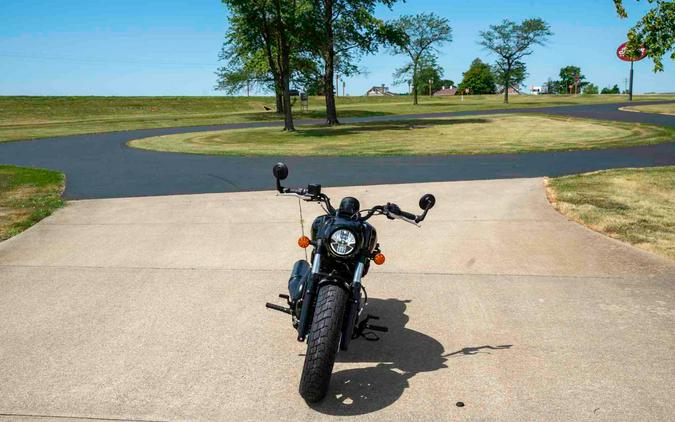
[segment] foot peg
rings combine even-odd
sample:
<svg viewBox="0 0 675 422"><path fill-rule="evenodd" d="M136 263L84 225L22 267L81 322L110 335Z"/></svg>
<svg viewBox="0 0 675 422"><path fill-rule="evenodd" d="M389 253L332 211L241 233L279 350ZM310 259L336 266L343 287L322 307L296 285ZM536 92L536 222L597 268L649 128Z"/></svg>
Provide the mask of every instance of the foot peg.
<svg viewBox="0 0 675 422"><path fill-rule="evenodd" d="M388 332L388 328L384 326L381 326L369 324L369 320L379 320L379 317L371 315L367 315L366 318L357 325L354 331L352 338L355 339L359 337L363 337L369 341L375 341L379 340L379 336L371 331ZM365 332L366 330L370 330L370 332Z"/></svg>
<svg viewBox="0 0 675 422"><path fill-rule="evenodd" d="M292 310L289 308L270 303L266 303L266 308L267 308L285 313L290 314L292 314Z"/></svg>

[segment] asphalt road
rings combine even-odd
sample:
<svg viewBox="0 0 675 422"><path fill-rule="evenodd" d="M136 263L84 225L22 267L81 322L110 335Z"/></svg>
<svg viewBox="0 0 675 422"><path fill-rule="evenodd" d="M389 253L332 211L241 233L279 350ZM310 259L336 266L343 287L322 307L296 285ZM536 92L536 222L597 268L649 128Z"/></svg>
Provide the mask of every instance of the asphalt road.
<svg viewBox="0 0 675 422"><path fill-rule="evenodd" d="M144 196L197 193L247 191L272 188L271 166L281 160L289 163L291 170L290 184L302 185L311 182L332 186L340 186L433 181L474 180L521 177L552 176L619 167L643 167L675 164L675 143L633 148L589 151L461 156L351 158L319 157L227 157L166 153L133 149L126 146L128 140L166 134L248 127L275 126L278 122L142 130L71 136L0 144L0 163L53 169L65 172L68 180L65 196L70 199ZM619 107L627 104L602 104L525 109L491 110L436 114L425 114L342 119L346 122L385 120L439 116L456 116L524 112L553 114L675 126L675 117L671 116L619 111ZM317 123L300 120L298 124Z"/></svg>
<svg viewBox="0 0 675 422"><path fill-rule="evenodd" d="M263 308L285 290L291 264L304 255L295 243L299 234L298 201L269 191L75 201L27 231L0 245L0 420L174 420L253 421L344 420L352 416L371 421L526 420L536 421L619 420L672 420L675 413L675 331L675 264L589 230L561 216L547 203L541 178L326 189L331 198L354 194L365 206L394 200L407 210L414 210L421 193L433 192L439 200L420 229L400 221L373 219L387 263L373 268L364 280L370 299L368 311L391 329L376 342L356 340L349 351L338 356L328 398L309 408L296 393L306 346L296 341L289 316ZM303 207L308 220L320 209L314 203Z"/></svg>

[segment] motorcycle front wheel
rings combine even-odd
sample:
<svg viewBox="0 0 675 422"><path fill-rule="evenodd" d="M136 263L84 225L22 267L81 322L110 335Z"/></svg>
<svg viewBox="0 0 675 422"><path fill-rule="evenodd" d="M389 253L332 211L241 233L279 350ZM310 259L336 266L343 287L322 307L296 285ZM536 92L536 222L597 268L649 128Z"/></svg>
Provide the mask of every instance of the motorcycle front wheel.
<svg viewBox="0 0 675 422"><path fill-rule="evenodd" d="M348 293L342 288L333 284L322 285L319 290L311 328L308 336L307 349L299 390L300 394L307 402L312 403L318 402L326 396L329 386L332 371L341 336L342 325L346 306L348 299Z"/></svg>

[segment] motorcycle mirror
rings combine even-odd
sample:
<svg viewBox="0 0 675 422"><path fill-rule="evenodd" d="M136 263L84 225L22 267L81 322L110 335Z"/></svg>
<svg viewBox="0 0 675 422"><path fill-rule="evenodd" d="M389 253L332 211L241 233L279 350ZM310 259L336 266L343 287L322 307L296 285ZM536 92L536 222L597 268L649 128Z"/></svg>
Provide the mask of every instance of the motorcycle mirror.
<svg viewBox="0 0 675 422"><path fill-rule="evenodd" d="M430 194L424 194L420 199L419 203L419 207L423 210L428 210L434 207L436 201L434 195Z"/></svg>
<svg viewBox="0 0 675 422"><path fill-rule="evenodd" d="M284 163L280 162L273 167L273 173L276 179L281 180L285 180L288 176L288 168Z"/></svg>

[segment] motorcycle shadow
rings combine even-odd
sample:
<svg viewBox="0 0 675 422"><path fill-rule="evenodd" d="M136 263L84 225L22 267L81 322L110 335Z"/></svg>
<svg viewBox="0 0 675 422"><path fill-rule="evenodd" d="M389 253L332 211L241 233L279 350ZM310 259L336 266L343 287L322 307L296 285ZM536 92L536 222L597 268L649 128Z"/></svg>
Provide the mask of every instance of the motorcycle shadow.
<svg viewBox="0 0 675 422"><path fill-rule="evenodd" d="M323 401L312 405L313 409L322 413L332 415L359 415L377 411L394 403L409 385L408 380L420 372L428 372L446 368L443 345L435 339L423 333L405 327L410 318L405 314L407 300L370 298L366 312L381 317L375 323L389 327L388 333L378 333L379 341L368 341L363 337L353 340L348 351L338 353L336 362L365 363L378 363L374 366L337 371L333 373L329 393Z"/></svg>

